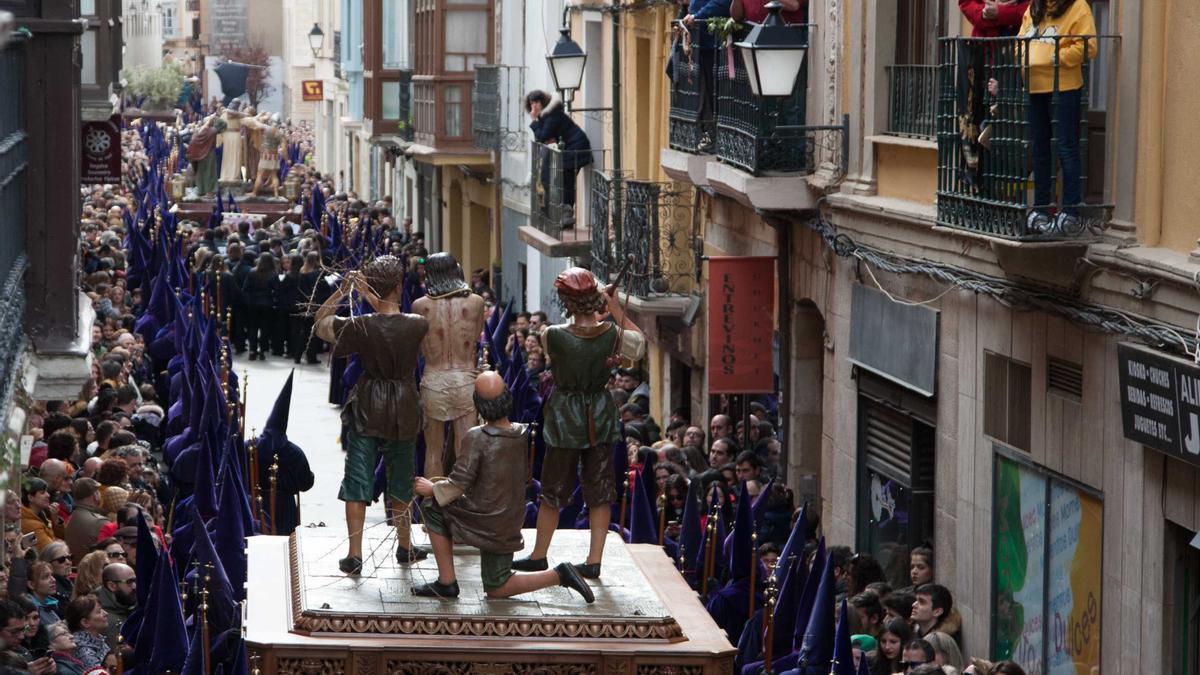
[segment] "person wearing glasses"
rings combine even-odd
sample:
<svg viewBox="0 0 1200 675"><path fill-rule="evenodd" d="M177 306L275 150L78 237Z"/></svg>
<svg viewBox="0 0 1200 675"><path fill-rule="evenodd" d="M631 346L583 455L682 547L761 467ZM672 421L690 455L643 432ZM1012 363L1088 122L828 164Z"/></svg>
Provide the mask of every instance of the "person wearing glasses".
<svg viewBox="0 0 1200 675"><path fill-rule="evenodd" d="M102 573L102 587L96 591L95 596L107 614L106 640L110 648L116 648L119 628L135 608L137 601L135 569L121 562L114 562L106 566Z"/></svg>
<svg viewBox="0 0 1200 675"><path fill-rule="evenodd" d="M91 478L78 478L72 487L72 495L75 506L71 517L66 526L64 537L74 562L79 564L87 553L91 551L97 540L101 527L110 520L102 510L99 483Z"/></svg>
<svg viewBox="0 0 1200 675"><path fill-rule="evenodd" d="M916 668L925 664L934 662L935 652L932 646L926 641L920 638L916 638L907 643L904 648L902 656L902 664L905 668L904 673L910 673Z"/></svg>
<svg viewBox="0 0 1200 675"><path fill-rule="evenodd" d="M54 596L60 607L65 607L69 602L72 596L73 584L70 577L71 571L71 556L66 543L61 540L55 540L43 548L39 556L41 561L50 564L55 584Z"/></svg>
<svg viewBox="0 0 1200 675"><path fill-rule="evenodd" d="M11 601L0 601L0 669L12 669L18 672L26 672L32 675L53 675L58 669L53 659L47 656L31 661L22 655L21 643L24 638L27 627L25 613L19 605Z"/></svg>
<svg viewBox="0 0 1200 675"><path fill-rule="evenodd" d="M77 645L73 635L65 621L59 621L48 628L49 641L51 656L54 660L57 668L57 675L75 675L82 674L85 668L82 660L76 657Z"/></svg>

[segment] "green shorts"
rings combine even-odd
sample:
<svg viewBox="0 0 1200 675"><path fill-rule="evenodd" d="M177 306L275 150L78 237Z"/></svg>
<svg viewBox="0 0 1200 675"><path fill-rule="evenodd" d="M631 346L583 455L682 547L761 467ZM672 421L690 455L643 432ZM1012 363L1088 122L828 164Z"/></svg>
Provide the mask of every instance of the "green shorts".
<svg viewBox="0 0 1200 675"><path fill-rule="evenodd" d="M373 502L375 471L381 452L385 460L387 482L386 499L410 502L413 496L414 463L415 441L404 441L359 435L351 428L346 431L345 444L346 452L344 474L338 496L340 500L350 502Z"/></svg>
<svg viewBox="0 0 1200 675"><path fill-rule="evenodd" d="M514 553L496 553L480 550L480 575L485 591L493 590L502 586L513 576L512 564L514 557ZM451 538L451 534L445 524L443 511L430 501L422 510L423 521L427 532L445 537Z"/></svg>

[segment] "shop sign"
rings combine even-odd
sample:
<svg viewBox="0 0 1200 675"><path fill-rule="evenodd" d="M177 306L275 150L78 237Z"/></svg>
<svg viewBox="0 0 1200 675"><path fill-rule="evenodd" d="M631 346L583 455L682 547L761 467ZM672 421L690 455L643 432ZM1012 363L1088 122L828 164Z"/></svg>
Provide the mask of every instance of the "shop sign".
<svg viewBox="0 0 1200 675"><path fill-rule="evenodd" d="M708 376L710 393L739 394L763 393L775 391L773 359L775 285L777 281L773 257L711 257L709 266L708 291Z"/></svg>
<svg viewBox="0 0 1200 675"><path fill-rule="evenodd" d="M936 377L937 373L939 312L931 307L900 304L882 292L861 284L852 286L851 305L851 322L848 357L851 363L928 397L936 396L937 388Z"/></svg>
<svg viewBox="0 0 1200 675"><path fill-rule="evenodd" d="M302 80L302 100L308 102L315 102L323 100L323 80Z"/></svg>
<svg viewBox="0 0 1200 675"><path fill-rule="evenodd" d="M1188 462L1200 465L1200 367L1196 363L1135 344L1123 343L1118 346L1118 358L1121 410L1124 434L1126 438Z"/></svg>
<svg viewBox="0 0 1200 675"><path fill-rule="evenodd" d="M84 122L82 126L81 181L84 185L120 183L121 179L121 154L120 117L115 115L107 120Z"/></svg>

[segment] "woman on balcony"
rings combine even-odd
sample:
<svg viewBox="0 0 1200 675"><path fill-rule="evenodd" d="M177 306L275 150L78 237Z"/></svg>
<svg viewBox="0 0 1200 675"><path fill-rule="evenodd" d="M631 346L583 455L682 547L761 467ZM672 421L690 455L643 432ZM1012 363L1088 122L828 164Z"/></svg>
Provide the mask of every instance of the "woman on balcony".
<svg viewBox="0 0 1200 675"><path fill-rule="evenodd" d="M576 221L574 212L576 201L576 178L579 171L593 162L590 143L586 134L565 111L562 100L541 90L533 90L525 97L525 107L532 120L530 126L536 141L548 145L556 144L562 155L562 207L561 228L572 228ZM543 169L541 179L548 195L550 177L547 170Z"/></svg>
<svg viewBox="0 0 1200 675"><path fill-rule="evenodd" d="M1063 233L1077 232L1079 227L1078 207L1082 201L1080 130L1084 63L1097 57L1097 40L1086 38L1096 36L1095 20L1087 0L1031 0L1018 34L1028 41L1026 81L1030 95L1028 114L1032 145L1034 177L1034 205L1027 222L1030 233L1056 232ZM1052 220L1050 210L1054 197L1056 179L1051 145L1055 140L1062 171L1062 198L1057 216Z"/></svg>

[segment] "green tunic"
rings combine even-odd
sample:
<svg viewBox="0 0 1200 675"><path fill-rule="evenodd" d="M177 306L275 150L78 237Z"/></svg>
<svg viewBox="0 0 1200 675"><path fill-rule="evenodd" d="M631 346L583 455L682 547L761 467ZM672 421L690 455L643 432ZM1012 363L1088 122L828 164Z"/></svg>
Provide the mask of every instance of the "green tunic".
<svg viewBox="0 0 1200 675"><path fill-rule="evenodd" d="M605 323L593 328L576 328L563 324L547 327L543 339L554 379L554 389L544 406L544 440L549 447L580 449L614 442L619 439L619 420L616 407L606 387L611 375L610 360L619 334L614 324ZM594 429L594 438L589 437L589 413Z"/></svg>

